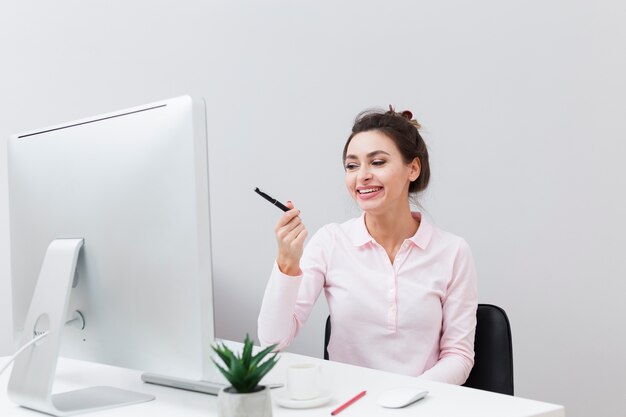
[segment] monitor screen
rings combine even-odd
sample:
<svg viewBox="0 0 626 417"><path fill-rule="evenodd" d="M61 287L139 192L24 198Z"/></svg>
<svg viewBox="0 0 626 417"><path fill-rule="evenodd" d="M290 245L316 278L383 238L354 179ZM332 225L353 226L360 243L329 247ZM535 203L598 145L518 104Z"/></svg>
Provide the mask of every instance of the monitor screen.
<svg viewBox="0 0 626 417"><path fill-rule="evenodd" d="M46 250L52 241L61 238L84 238L69 301L68 320L78 311L84 318L84 326L66 326L62 336L61 355L152 372L201 380L210 369L210 345L214 340L209 204L208 157L204 100L185 96L11 136L8 147L10 239L14 328L17 336L34 330L23 328Z"/></svg>

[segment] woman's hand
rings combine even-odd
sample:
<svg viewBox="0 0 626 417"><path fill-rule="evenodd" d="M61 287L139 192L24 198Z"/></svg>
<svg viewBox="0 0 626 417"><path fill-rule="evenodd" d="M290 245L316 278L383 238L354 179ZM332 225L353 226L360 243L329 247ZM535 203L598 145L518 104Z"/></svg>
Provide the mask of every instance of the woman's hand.
<svg viewBox="0 0 626 417"><path fill-rule="evenodd" d="M290 210L284 213L277 223L275 228L275 232L278 244L278 249L277 264L282 273L293 276L301 275L300 262L303 253L304 243L308 233L304 225L299 217L300 211L294 207L289 200L286 205Z"/></svg>

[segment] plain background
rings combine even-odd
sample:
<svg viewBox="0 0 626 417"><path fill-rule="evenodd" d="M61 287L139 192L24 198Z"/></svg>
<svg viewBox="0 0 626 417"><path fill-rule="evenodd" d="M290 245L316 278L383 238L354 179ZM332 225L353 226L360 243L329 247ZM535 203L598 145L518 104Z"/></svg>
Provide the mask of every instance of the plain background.
<svg viewBox="0 0 626 417"><path fill-rule="evenodd" d="M344 189L340 154L356 113L364 109L394 104L398 110L409 108L421 123L431 154L432 184L421 200L427 216L438 226L466 238L473 249L479 273L480 302L500 304L508 313L513 326L516 395L566 405L567 416L623 416L626 384L625 222L626 78L626 3L617 0L581 1L324 1L60 1L48 2L5 2L0 13L0 150L0 354L12 352L5 144L10 134L184 94L203 96L207 100L210 142L210 172L217 329L219 337L241 340L247 331L256 336L256 318L275 253L273 226L281 213L252 193L256 185L282 200L290 199L298 206L311 233L327 222L341 222L359 213ZM321 357L326 309L323 297L291 350Z"/></svg>

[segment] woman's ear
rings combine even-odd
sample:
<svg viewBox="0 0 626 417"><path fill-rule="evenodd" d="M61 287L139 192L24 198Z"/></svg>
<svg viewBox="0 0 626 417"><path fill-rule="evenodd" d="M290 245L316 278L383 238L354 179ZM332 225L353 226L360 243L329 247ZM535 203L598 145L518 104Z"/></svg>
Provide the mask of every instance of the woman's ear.
<svg viewBox="0 0 626 417"><path fill-rule="evenodd" d="M421 163L418 157L414 158L410 165L411 170L410 173L409 178L411 182L415 181L419 176L421 172Z"/></svg>

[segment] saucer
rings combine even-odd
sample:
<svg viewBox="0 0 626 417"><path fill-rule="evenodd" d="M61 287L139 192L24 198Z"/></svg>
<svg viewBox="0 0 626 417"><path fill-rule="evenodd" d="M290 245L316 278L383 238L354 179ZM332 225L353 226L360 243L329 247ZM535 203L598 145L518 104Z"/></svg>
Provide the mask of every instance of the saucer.
<svg viewBox="0 0 626 417"><path fill-rule="evenodd" d="M282 389L274 391L273 399L276 403L282 407L286 408L297 409L302 409L318 407L323 405L330 401L332 397L332 393L328 391L321 392L319 396L315 398L307 400L295 400L290 398L286 389Z"/></svg>

